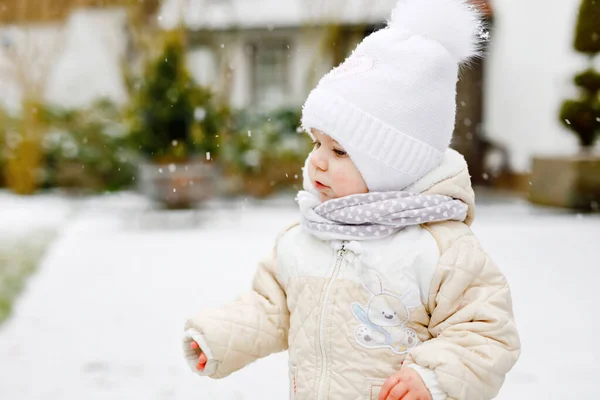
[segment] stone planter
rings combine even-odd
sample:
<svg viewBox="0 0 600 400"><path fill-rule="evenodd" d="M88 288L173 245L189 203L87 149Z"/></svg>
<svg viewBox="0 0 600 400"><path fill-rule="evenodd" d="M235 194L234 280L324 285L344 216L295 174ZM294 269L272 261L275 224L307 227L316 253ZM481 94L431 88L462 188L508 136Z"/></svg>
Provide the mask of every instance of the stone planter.
<svg viewBox="0 0 600 400"><path fill-rule="evenodd" d="M186 162L166 163L143 162L140 166L138 184L140 191L149 198L170 209L182 209L195 207L213 196L214 192L215 173L215 167L203 160L190 160Z"/></svg>
<svg viewBox="0 0 600 400"><path fill-rule="evenodd" d="M538 204L576 209L588 211L598 211L600 207L600 156L588 155L581 155L569 157L534 157L529 195L530 201Z"/></svg>

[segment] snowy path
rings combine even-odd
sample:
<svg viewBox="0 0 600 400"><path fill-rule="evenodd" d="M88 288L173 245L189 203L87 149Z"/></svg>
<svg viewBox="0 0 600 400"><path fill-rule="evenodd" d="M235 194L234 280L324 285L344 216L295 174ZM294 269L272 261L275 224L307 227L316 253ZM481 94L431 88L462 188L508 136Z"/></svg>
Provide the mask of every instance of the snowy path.
<svg viewBox="0 0 600 400"><path fill-rule="evenodd" d="M191 214L169 216L139 211L136 203L125 208L110 203L101 207L92 205L79 211L70 221L16 305L14 316L0 328L0 400L187 399L241 399L245 400L286 399L288 391L286 355L280 354L258 362L225 380L198 379L189 372L181 357L179 341L184 316L202 306L219 305L250 285L255 263L269 249L276 234L298 215L293 207L266 208L262 206L219 208L197 214L200 224L184 229L158 229L157 226L191 224ZM504 270L511 283L524 352L498 398L504 400L527 399L597 399L600 392L600 343L592 336L600 325L595 317L600 294L597 285L600 278L600 218L550 213L518 204L481 206L474 229L487 250Z"/></svg>

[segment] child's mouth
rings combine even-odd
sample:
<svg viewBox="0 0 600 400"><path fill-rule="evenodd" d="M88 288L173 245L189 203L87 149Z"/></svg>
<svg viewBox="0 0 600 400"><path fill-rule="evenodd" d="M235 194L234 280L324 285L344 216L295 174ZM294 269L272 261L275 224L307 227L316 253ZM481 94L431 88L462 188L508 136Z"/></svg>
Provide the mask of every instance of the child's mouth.
<svg viewBox="0 0 600 400"><path fill-rule="evenodd" d="M315 181L315 187L320 190L328 188L329 187L325 185L318 181Z"/></svg>

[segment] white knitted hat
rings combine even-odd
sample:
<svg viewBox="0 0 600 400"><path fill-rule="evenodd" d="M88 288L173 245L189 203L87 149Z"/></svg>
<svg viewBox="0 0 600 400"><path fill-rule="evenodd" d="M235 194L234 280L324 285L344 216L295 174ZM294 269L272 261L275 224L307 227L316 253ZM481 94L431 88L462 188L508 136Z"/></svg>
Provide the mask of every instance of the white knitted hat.
<svg viewBox="0 0 600 400"><path fill-rule="evenodd" d="M309 96L303 108L302 124L307 133L312 128L318 129L338 141L348 153L362 175L370 191L383 191L402 190L441 164L445 151L449 145L454 128L456 108L456 86L460 64L479 54L483 29L480 14L464 0L400 0L393 12L387 27L376 32L365 38L344 62L324 76Z"/></svg>

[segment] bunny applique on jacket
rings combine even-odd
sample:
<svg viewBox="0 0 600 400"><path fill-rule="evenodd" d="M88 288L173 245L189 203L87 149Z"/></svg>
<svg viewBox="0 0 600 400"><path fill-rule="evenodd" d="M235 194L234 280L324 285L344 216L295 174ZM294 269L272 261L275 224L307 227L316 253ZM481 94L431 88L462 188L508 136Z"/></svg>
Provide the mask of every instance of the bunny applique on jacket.
<svg viewBox="0 0 600 400"><path fill-rule="evenodd" d="M418 308L422 305L419 294L419 288L414 284L405 289L405 294L395 293L386 289L380 276L372 270L366 270L362 277L363 287L372 295L365 307L358 303L352 303L352 310L355 318L362 323L355 329L355 340L362 346L366 348L388 348L397 354L404 354L419 343L419 339L415 331L405 326L410 319L410 310Z"/></svg>
<svg viewBox="0 0 600 400"><path fill-rule="evenodd" d="M520 344L514 320L509 287L502 273L484 251L469 228L474 216L474 197L466 164L461 156L449 149L444 163L409 189L417 193L446 195L464 202L470 208L465 222L448 221L408 227L390 236L376 240L337 243L318 239L299 225L293 226L280 235L271 254L260 263L250 290L235 301L221 308L205 311L187 320L183 346L190 367L200 375L222 378L271 353L289 350L290 399L314 400L377 399L384 380L402 367L415 368L435 399L481 400L494 398L519 354ZM192 340L197 341L209 360L203 373L196 370L197 356L188 346Z"/></svg>

